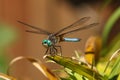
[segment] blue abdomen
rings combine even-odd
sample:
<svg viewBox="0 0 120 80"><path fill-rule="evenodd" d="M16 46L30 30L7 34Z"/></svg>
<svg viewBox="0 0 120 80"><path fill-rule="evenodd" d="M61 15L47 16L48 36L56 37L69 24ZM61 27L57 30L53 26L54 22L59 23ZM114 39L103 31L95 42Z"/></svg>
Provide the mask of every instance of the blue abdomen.
<svg viewBox="0 0 120 80"><path fill-rule="evenodd" d="M81 40L78 38L64 38L64 41L69 42L79 42Z"/></svg>

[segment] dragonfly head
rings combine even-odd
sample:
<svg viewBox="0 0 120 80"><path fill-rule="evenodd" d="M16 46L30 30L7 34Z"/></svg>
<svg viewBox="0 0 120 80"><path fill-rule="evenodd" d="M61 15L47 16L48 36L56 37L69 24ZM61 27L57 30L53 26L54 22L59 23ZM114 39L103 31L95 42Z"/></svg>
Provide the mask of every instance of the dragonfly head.
<svg viewBox="0 0 120 80"><path fill-rule="evenodd" d="M42 45L46 47L50 47L52 44L52 42L50 40L46 39L42 41Z"/></svg>

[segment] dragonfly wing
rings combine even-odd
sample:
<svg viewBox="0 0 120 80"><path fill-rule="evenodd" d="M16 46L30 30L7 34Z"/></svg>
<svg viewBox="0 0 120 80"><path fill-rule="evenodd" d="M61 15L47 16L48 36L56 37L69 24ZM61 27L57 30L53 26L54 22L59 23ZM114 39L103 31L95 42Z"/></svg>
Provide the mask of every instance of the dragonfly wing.
<svg viewBox="0 0 120 80"><path fill-rule="evenodd" d="M67 34L71 33L82 30L90 28L99 24L100 23L94 23L87 25L73 30L60 34L59 36L63 36Z"/></svg>
<svg viewBox="0 0 120 80"><path fill-rule="evenodd" d="M28 24L21 21L17 21L20 23L27 26L32 28L38 30L38 32L36 31L28 31L27 29L27 32L36 33L38 33L41 34L39 33L44 34L48 35L52 33L46 31L42 29Z"/></svg>
<svg viewBox="0 0 120 80"><path fill-rule="evenodd" d="M63 28L57 32L53 34L56 35L57 35L66 30L70 28L72 28L79 25L84 23L85 22L91 18L89 17L84 17L82 18L70 25L64 28Z"/></svg>
<svg viewBox="0 0 120 80"><path fill-rule="evenodd" d="M45 33L38 31L32 31L34 30L30 31L32 30L26 30L26 32L38 34L41 34L46 35ZM48 35L50 34L46 34Z"/></svg>

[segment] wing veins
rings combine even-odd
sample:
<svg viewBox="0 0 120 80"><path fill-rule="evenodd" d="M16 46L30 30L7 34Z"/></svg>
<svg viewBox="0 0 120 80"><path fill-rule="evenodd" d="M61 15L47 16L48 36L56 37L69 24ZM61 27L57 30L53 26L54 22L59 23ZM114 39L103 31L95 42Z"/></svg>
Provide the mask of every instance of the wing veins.
<svg viewBox="0 0 120 80"><path fill-rule="evenodd" d="M91 18L89 17L84 17L82 18L70 25L60 30L53 35L57 35L67 29L70 28L77 26L85 22Z"/></svg>
<svg viewBox="0 0 120 80"><path fill-rule="evenodd" d="M28 24L21 21L17 21L20 23L27 26L37 30L44 34L48 35L52 33L46 31L42 29ZM32 32L32 31L28 31L31 32ZM33 31L33 32L34 32L35 31Z"/></svg>
<svg viewBox="0 0 120 80"><path fill-rule="evenodd" d="M35 31L26 30L26 32L38 34L42 34L46 35L46 34L41 32Z"/></svg>
<svg viewBox="0 0 120 80"><path fill-rule="evenodd" d="M87 29L97 25L100 23L93 23L88 25L72 30L61 34L58 36L61 36L74 32Z"/></svg>

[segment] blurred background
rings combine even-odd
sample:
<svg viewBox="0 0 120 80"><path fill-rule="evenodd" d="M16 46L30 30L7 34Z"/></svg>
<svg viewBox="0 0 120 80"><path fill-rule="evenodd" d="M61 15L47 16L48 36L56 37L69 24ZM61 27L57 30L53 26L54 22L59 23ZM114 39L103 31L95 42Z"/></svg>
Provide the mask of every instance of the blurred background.
<svg viewBox="0 0 120 80"><path fill-rule="evenodd" d="M17 20L36 26L50 32L56 32L62 28L71 24L79 19L83 17L91 17L91 19L85 23L86 25L95 22L101 23L99 25L92 28L77 32L66 36L67 37L75 37L83 39L79 43L74 43L66 42L58 44L62 46L62 51L64 56L74 56L74 51L77 50L84 52L85 43L88 38L93 35L97 35L101 36L102 30L106 21L117 7L120 6L119 0L113 0L110 4L105 7L104 6L105 2L107 4L104 0L0 0L0 71L5 73L7 68L8 63L14 58L18 56L22 56L39 58L44 64L46 62L43 58L44 54L46 50L42 45L41 43L43 39L47 38L47 36L38 34L34 34L25 32L25 30L31 30L30 28L17 22ZM20 61L13 66L12 68L11 75L12 75L22 80L40 80L38 79L46 80L46 79L43 75L43 74L38 71L28 62L23 60L24 61ZM110 40L113 38L116 33L120 32L120 27L116 26L120 23L119 19L116 24L114 26L111 32L109 39ZM47 63L46 66L51 69L57 69L58 65Z"/></svg>

